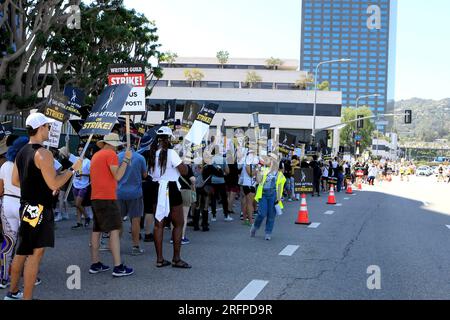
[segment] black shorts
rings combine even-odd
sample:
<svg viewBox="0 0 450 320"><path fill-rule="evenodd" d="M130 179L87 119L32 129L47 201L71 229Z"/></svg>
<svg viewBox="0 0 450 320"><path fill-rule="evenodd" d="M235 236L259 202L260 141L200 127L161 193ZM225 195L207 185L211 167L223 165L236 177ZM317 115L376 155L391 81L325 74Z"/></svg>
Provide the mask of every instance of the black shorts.
<svg viewBox="0 0 450 320"><path fill-rule="evenodd" d="M169 195L169 200L170 208L182 205L183 202L181 193L177 186L177 182L175 181L171 181L168 183ZM155 204L155 208L156 208L159 190L159 183L156 183L156 188L155 195L156 199Z"/></svg>
<svg viewBox="0 0 450 320"><path fill-rule="evenodd" d="M256 189L255 187L243 186L243 191L246 196L251 193L255 194L256 193Z"/></svg>
<svg viewBox="0 0 450 320"><path fill-rule="evenodd" d="M25 207L25 204L21 204L20 210L21 214L21 221L18 234L18 241L16 254L22 256L33 255L33 249L49 247L53 248L55 240L54 227L54 214L52 208L48 207L41 212L42 220L34 227L27 222L23 221L23 215L22 213Z"/></svg>
<svg viewBox="0 0 450 320"><path fill-rule="evenodd" d="M154 214L154 211L156 207L157 199L158 186L159 186L157 182L149 181L144 181L142 184L143 191L144 207L144 213L147 214Z"/></svg>
<svg viewBox="0 0 450 320"><path fill-rule="evenodd" d="M93 228L93 232L109 232L115 230L122 230L122 218L119 204L117 200L91 200L94 219Z"/></svg>

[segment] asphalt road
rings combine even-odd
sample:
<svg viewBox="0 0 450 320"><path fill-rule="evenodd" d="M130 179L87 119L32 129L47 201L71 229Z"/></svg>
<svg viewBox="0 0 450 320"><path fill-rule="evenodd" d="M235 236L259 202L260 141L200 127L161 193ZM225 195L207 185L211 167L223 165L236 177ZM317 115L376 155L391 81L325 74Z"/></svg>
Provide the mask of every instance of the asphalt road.
<svg viewBox="0 0 450 320"><path fill-rule="evenodd" d="M243 225L236 214L234 222L225 222L219 213L217 222L211 222L211 232L195 232L188 227L187 236L192 242L182 247L182 258L193 265L193 269L156 268L154 243L142 243L146 253L141 256L130 256L131 237L128 233L130 223L126 221L122 243L122 254L124 262L135 269L135 275L123 278L113 278L110 272L93 275L87 273L90 265L89 242L90 230L69 230L74 220L57 222L56 247L47 251L42 264L40 276L44 282L36 288L35 297L41 299L154 299L201 300L241 298L263 300L290 299L295 300L318 299L450 299L450 226L450 184L436 183L433 177L414 177L410 183L395 180L371 187L365 184L362 191L355 191L355 196L336 192L336 199L341 206L326 205L327 195L307 199L310 221L321 224L314 228L295 224L300 202L287 203L285 213L276 219L272 240L265 242L263 229L252 239L249 235L249 227ZM72 265L81 267L81 289L67 289L67 268ZM379 289L368 289L368 278L377 274L368 273L369 266L379 268ZM164 250L166 259L170 260L172 255L169 231L165 231ZM101 252L102 261L111 266L112 258L109 252ZM278 255L289 245L293 246L292 255ZM332 215L323 213L333 211Z"/></svg>

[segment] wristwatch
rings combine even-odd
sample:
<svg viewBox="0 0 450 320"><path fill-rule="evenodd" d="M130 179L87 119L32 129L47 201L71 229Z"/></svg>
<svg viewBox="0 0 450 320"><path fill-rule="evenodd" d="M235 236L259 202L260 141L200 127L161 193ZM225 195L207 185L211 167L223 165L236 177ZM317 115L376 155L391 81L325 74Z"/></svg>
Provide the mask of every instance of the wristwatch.
<svg viewBox="0 0 450 320"><path fill-rule="evenodd" d="M74 170L71 166L68 170L73 174L74 174L75 170L75 168Z"/></svg>

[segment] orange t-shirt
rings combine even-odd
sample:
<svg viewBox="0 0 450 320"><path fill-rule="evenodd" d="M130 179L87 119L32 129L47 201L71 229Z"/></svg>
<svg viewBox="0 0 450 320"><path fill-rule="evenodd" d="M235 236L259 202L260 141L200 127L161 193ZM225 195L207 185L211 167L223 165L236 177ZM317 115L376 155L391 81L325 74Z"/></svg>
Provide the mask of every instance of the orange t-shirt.
<svg viewBox="0 0 450 320"><path fill-rule="evenodd" d="M91 196L91 200L116 200L117 198L116 192L117 188L117 182L111 172L110 167L112 165L118 166L118 157L114 150L100 150L92 156L90 174L92 191Z"/></svg>

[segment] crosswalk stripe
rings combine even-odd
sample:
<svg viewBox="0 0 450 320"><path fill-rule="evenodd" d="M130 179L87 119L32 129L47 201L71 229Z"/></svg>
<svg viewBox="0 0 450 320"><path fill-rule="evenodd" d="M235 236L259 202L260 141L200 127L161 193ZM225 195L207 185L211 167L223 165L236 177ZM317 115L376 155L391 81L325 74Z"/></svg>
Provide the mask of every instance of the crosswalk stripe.
<svg viewBox="0 0 450 320"><path fill-rule="evenodd" d="M253 280L232 300L254 300L257 296L264 288L268 283L270 281L260 280Z"/></svg>
<svg viewBox="0 0 450 320"><path fill-rule="evenodd" d="M307 227L310 228L318 228L318 226L322 223L312 223Z"/></svg>
<svg viewBox="0 0 450 320"><path fill-rule="evenodd" d="M279 255L286 256L292 256L299 247L298 245L287 245L279 254Z"/></svg>
<svg viewBox="0 0 450 320"><path fill-rule="evenodd" d="M327 211L325 212L324 213L324 214L329 215L335 214L334 213L334 211Z"/></svg>

